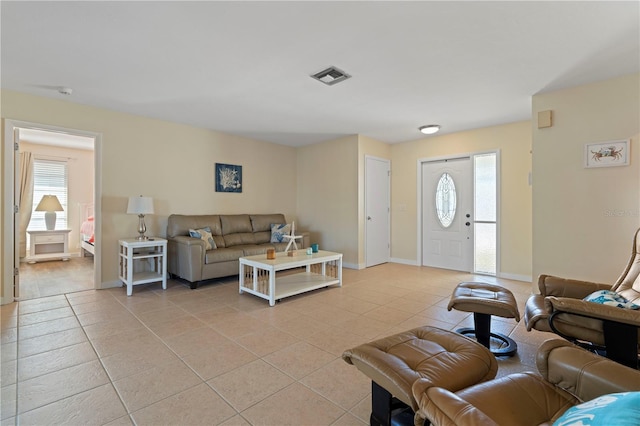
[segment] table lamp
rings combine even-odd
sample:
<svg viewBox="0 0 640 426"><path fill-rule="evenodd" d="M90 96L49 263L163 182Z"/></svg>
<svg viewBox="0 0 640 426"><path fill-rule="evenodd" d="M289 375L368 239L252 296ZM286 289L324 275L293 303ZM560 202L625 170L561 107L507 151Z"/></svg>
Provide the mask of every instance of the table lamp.
<svg viewBox="0 0 640 426"><path fill-rule="evenodd" d="M43 211L46 213L44 215L46 227L47 230L55 230L56 218L56 211L64 211L56 195L44 195L34 211Z"/></svg>
<svg viewBox="0 0 640 426"><path fill-rule="evenodd" d="M139 224L138 228L139 236L135 238L138 240L146 240L150 239L146 236L145 237L146 227L144 219L145 214L154 214L153 199L150 197L143 197L142 195L138 197L129 197L128 201L127 214L137 214L139 218Z"/></svg>

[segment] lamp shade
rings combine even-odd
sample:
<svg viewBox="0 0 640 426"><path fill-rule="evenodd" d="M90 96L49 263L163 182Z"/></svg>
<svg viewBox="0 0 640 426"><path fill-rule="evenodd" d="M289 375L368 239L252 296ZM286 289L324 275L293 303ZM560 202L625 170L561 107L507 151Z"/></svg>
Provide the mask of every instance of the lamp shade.
<svg viewBox="0 0 640 426"><path fill-rule="evenodd" d="M129 197L128 201L127 214L137 214L139 215L152 214L154 213L153 200L151 197L146 197L141 196L137 197Z"/></svg>
<svg viewBox="0 0 640 426"><path fill-rule="evenodd" d="M36 211L54 212L55 211L63 211L63 208L60 203L56 195L44 195L43 197L37 206L35 210Z"/></svg>

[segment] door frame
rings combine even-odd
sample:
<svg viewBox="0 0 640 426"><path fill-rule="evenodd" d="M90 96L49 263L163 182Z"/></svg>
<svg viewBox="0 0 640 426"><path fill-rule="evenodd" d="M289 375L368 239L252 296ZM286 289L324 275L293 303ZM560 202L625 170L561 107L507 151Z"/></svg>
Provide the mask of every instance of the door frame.
<svg viewBox="0 0 640 426"><path fill-rule="evenodd" d="M419 158L416 165L417 177L417 192L416 196L417 204L417 228L417 249L416 266L423 266L422 259L422 253L423 249L422 244L422 234L423 230L422 217L423 212L422 205L423 190L422 183L422 164L430 162L441 161L467 157L471 159L473 192L472 201L472 208L475 210L475 174L474 157L487 154L496 154L496 160L496 226L496 277L500 276L501 266L501 247L500 243L501 227L501 199L500 195L501 184L500 149L489 150L463 153L432 157ZM475 272L475 246L473 249L473 265L471 273L481 275ZM475 218L475 211L473 217Z"/></svg>
<svg viewBox="0 0 640 426"><path fill-rule="evenodd" d="M41 130L75 135L94 138L94 216L96 240L102 242L101 226L102 172L101 168L102 160L102 135L99 133L11 119L4 119L4 162L3 167L4 171L3 198L3 221L2 225L3 245L3 260L2 271L3 295L0 300L0 304L12 303L15 299L14 290L14 273L16 266L16 258L20 255L16 251L15 221L17 214L14 210L16 205L15 180L15 166L16 154L14 136L15 130L19 128ZM97 244L95 248L94 261L94 288L101 289L101 244Z"/></svg>
<svg viewBox="0 0 640 426"><path fill-rule="evenodd" d="M367 259L368 255L367 236L367 186L368 184L367 161L372 160L381 161L387 164L387 168L388 172L387 177L387 198L386 202L387 206L387 221L386 225L387 239L387 263L391 257L391 213L390 209L391 197L391 160L384 158L369 155L365 155L365 169L364 173L365 177L364 204L364 249L365 247L364 254L365 268L370 266Z"/></svg>

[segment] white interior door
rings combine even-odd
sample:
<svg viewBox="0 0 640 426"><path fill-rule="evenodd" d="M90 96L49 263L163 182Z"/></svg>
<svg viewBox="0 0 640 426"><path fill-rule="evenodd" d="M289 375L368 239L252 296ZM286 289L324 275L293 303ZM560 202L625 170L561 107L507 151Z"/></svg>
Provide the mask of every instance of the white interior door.
<svg viewBox="0 0 640 426"><path fill-rule="evenodd" d="M423 225L422 248L422 265L468 272L473 271L473 220L471 216L473 212L472 167L471 158L461 158L422 163L422 221Z"/></svg>
<svg viewBox="0 0 640 426"><path fill-rule="evenodd" d="M365 162L365 256L365 263L367 267L388 262L390 254L390 215L389 211L390 195L390 164L389 160L366 156Z"/></svg>

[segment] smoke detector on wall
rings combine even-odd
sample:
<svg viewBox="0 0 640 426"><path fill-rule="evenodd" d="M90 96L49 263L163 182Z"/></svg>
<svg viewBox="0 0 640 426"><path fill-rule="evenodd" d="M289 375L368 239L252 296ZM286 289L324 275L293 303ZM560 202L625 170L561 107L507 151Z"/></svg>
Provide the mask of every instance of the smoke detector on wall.
<svg viewBox="0 0 640 426"><path fill-rule="evenodd" d="M62 86L58 88L58 92L61 94L66 95L71 95L73 91L73 89L69 87L66 87Z"/></svg>
<svg viewBox="0 0 640 426"><path fill-rule="evenodd" d="M311 77L325 84L329 85L333 85L340 82L346 80L352 76L333 66L326 69L315 74L311 75Z"/></svg>

